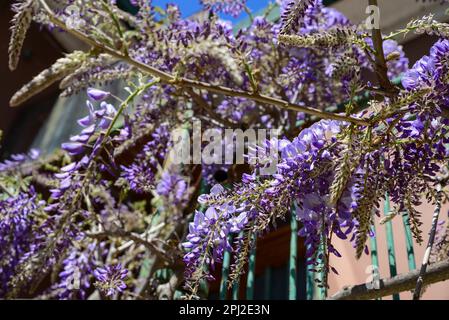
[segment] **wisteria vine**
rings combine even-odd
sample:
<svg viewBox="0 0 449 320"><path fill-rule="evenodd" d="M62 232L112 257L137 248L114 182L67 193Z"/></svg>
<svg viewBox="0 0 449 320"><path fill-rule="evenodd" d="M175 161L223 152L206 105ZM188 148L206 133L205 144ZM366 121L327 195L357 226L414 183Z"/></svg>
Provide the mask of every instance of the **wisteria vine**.
<svg viewBox="0 0 449 320"><path fill-rule="evenodd" d="M177 292L188 298L201 297L201 281L213 279L213 271L227 250L233 254L229 286L238 280L244 270L254 239L264 235L293 210L305 245L308 267L339 273L330 263L329 254L342 257L332 243L333 235L353 244L357 258L368 251L367 242L382 199L388 194L394 206L388 220L407 211L415 241L424 242L420 211L416 209L423 201L438 202L435 187L447 176L449 108L449 25L428 16L412 21L402 29L387 36L350 22L342 13L324 6L321 0L279 0L282 18L274 23L265 16L253 16L244 0L202 1L206 15L183 19L176 4L157 9L149 0L130 1L139 10L135 16L124 11L112 0L19 0L13 5L12 38L9 46L10 70L16 69L26 32L33 20L52 32L63 32L86 43L91 49L68 53L29 82L12 97L11 106L19 105L58 81L64 96L87 93L87 116L78 120L80 132L61 145L61 149L49 156L40 156L36 149L0 163L0 298L32 297L68 299L141 299L174 298ZM191 134L193 121L200 121L204 129L277 129L282 135L248 147L275 151L275 158L265 158L263 152L256 153L256 161L239 164L220 163L178 164L170 156L174 147L171 133L182 128ZM440 37L428 53L412 66L396 39L410 32ZM219 18L222 13L237 16L249 13L251 24L236 32L232 24ZM447 228L442 228L433 257L447 257ZM128 97L123 100L115 93L103 90L101 85L120 80ZM267 176L259 173L270 161L278 163L276 174ZM168 270L168 278L159 275Z"/></svg>

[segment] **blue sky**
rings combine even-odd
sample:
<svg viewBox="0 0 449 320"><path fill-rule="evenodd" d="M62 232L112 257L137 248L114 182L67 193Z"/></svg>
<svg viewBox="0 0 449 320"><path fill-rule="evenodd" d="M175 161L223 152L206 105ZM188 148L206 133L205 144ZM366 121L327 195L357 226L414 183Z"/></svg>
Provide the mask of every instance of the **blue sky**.
<svg viewBox="0 0 449 320"><path fill-rule="evenodd" d="M166 4L171 3L176 3L180 8L184 16L188 16L198 11L201 7L199 0L153 0L153 4L158 6L165 7ZM265 7L269 4L270 0L247 0L247 4L250 9L255 12ZM234 21L232 22L238 21L244 17L244 12L239 18L235 19L232 17L227 16L223 16L224 19Z"/></svg>

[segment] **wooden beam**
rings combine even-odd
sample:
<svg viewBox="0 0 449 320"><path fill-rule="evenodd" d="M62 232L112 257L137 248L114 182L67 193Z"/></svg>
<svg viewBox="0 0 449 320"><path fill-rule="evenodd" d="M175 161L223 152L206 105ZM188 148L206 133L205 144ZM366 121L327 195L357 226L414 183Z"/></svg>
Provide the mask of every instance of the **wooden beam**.
<svg viewBox="0 0 449 320"><path fill-rule="evenodd" d="M417 280L419 276L419 270L413 270L411 272L386 279L381 279L379 282L379 288L377 289L373 288L371 284L361 284L345 288L328 299L329 300L367 300L379 298L401 292L413 290L415 288ZM449 260L446 261L435 263L429 266L424 277L424 285L428 285L449 279Z"/></svg>

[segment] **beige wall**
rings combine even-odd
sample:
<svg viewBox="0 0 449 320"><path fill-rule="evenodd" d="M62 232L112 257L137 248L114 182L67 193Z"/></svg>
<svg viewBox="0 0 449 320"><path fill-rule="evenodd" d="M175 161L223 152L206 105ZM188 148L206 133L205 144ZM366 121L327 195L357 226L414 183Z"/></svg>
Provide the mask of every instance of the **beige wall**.
<svg viewBox="0 0 449 320"><path fill-rule="evenodd" d="M355 258L355 252L351 245L346 241L338 240L334 241L337 250L342 254L342 258L331 257L331 265L335 267L339 271L340 275L330 274L329 282L330 288L329 294L332 295L347 285L352 285L366 283L370 275L369 268L371 264L371 260L370 256L364 255L358 262ZM404 273L408 272L408 265L404 238L405 239L402 217L398 216L393 221L393 225L395 241L395 246L398 274ZM389 270L387 250L385 226L379 224L379 218L376 223L378 250L381 278L389 277ZM423 205L419 209L422 214L424 243L420 246L415 243L414 247L416 256L416 263L419 269L423 257L433 214L433 207L428 205ZM423 299L449 299L449 281L431 285L423 295ZM441 211L440 220L447 220L449 205L445 205ZM405 292L400 295L402 299L411 299L412 296L410 292ZM387 297L384 299L391 299L391 297Z"/></svg>

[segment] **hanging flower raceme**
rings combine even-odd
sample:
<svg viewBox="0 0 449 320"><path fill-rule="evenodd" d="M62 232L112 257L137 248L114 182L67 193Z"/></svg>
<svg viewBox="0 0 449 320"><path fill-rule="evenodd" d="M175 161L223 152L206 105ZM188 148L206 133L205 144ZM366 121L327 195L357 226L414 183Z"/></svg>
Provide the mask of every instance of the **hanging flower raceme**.
<svg viewBox="0 0 449 320"><path fill-rule="evenodd" d="M62 144L62 148L67 151L71 155L77 155L82 153L88 145L89 140L94 134L107 129L111 123L117 112L113 106L103 101L100 105L100 109L96 110L90 101L87 101L86 104L88 108L89 115L83 118L78 120L79 125L85 128L81 132L81 133L70 138L70 142L64 143ZM98 149L99 145L98 143L93 146L93 154ZM90 93L94 100L99 98L100 95ZM102 93L101 97L105 97Z"/></svg>
<svg viewBox="0 0 449 320"><path fill-rule="evenodd" d="M88 115L78 120L78 124L84 128L80 134L71 137L69 142L64 143L60 146L71 155L74 156L83 154L87 148L90 150L90 156L84 155L79 161L75 161L61 168L61 172L54 175L59 181L58 187L50 190L52 198L60 201L52 204L47 208L50 211L58 208L59 204L69 202L73 198L74 194L79 194L79 192L67 192L82 189L85 181L82 174L89 169L93 162L93 158L98 155L104 138L104 133L110 126L116 114L116 110L112 105L105 102L101 102L100 109L96 110L90 101L87 101ZM89 89L89 95L92 100L104 100L109 94L95 89ZM98 136L92 141L96 134Z"/></svg>
<svg viewBox="0 0 449 320"><path fill-rule="evenodd" d="M12 170L16 169L22 164L23 164L28 161L32 161L38 159L40 155L40 154L39 150L35 149L31 149L27 154L19 154L13 155L9 158L11 159L5 160L6 161L0 163L0 172L12 171Z"/></svg>
<svg viewBox="0 0 449 320"><path fill-rule="evenodd" d="M170 134L168 124L163 124L151 133L151 141L145 144L143 148L135 157L133 163L127 166L122 164L121 168L122 170L121 175L127 182L131 190L139 194L149 193L155 189L156 182L155 180L159 167L163 164L167 151L170 146Z"/></svg>
<svg viewBox="0 0 449 320"><path fill-rule="evenodd" d="M11 196L4 200L0 200L0 247L3 248L0 252L0 297L6 297L11 287L10 281L15 274L15 270L22 260L25 255L31 251L36 244L34 225L38 222L39 216L38 211L42 212L45 205L45 201L39 199L38 195L32 186L28 191L22 192L15 196Z"/></svg>
<svg viewBox="0 0 449 320"><path fill-rule="evenodd" d="M188 189L188 184L185 178L180 174L173 169L168 169L163 172L161 176L160 180L156 187L156 193L165 199L166 204L174 205L176 207L184 207L189 198Z"/></svg>
<svg viewBox="0 0 449 320"><path fill-rule="evenodd" d="M92 275L98 262L96 260L96 252L97 246L104 250L104 246L99 245L95 242L90 242L84 250L76 247L72 248L70 252L62 263L63 269L59 274L60 281L49 290L51 295L55 295L56 293L58 299L81 299L83 300L87 298L88 291L92 286Z"/></svg>
<svg viewBox="0 0 449 320"><path fill-rule="evenodd" d="M353 180L343 191L336 207L330 203L330 189L334 175L330 164L339 155L338 149L331 146L337 142L336 138L343 126L335 121L323 120L302 131L300 135L291 142L284 139L278 142L278 149L280 153L280 162L277 166L279 171L270 179L258 180L255 175L244 174L243 179L244 183L231 192L218 185L213 188L210 194L201 196L199 201L209 207L205 212L196 212L194 222L190 224L188 239L184 246L188 251L184 259L187 265L187 278L191 280L193 287L205 268L212 268L215 263L221 261L225 250L233 250L228 238L229 233L238 233L242 231L263 232L269 227L269 222L289 211L289 206L295 203L297 218L303 225L298 234L305 238L308 258L313 258L322 240L332 231L345 240L353 230L355 223L352 214L357 205L357 188ZM332 246L331 251L337 256L341 256ZM238 250L235 255L242 254Z"/></svg>
<svg viewBox="0 0 449 320"><path fill-rule="evenodd" d="M221 262L225 250L232 250L228 237L229 234L238 234L244 229L248 222L248 213L245 206L236 207L229 201L209 207L205 212L197 211L194 216L194 221L189 224L189 233L187 237L187 242L183 243L183 247L189 251L184 257L184 260L187 265L186 278L192 281L190 285L195 292L195 287L204 275L210 280L213 279L210 273L203 269L214 268L215 263ZM200 202L207 203L210 199L219 197L226 193L224 189L221 185L215 185L208 196L203 195Z"/></svg>

